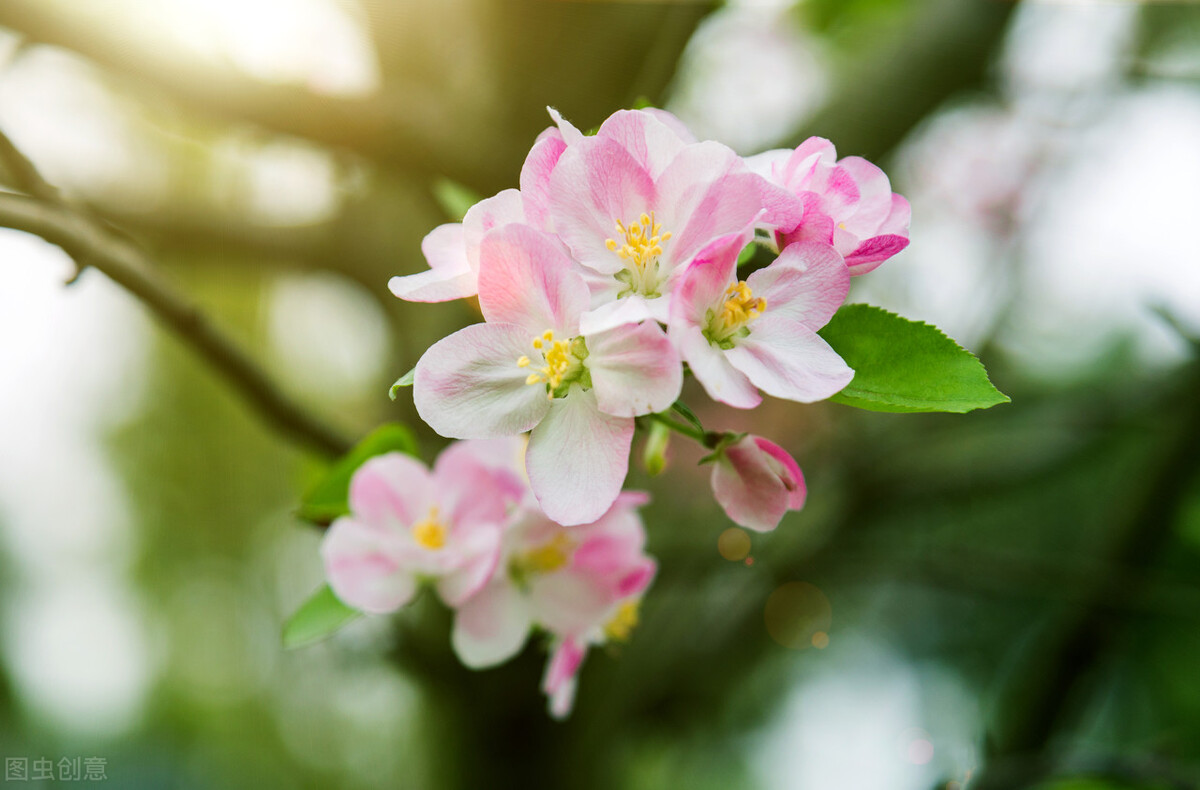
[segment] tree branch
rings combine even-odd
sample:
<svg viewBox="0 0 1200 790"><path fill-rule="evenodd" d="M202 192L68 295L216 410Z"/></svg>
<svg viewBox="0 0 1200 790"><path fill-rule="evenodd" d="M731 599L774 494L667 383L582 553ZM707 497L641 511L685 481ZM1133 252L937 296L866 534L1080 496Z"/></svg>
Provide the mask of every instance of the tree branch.
<svg viewBox="0 0 1200 790"><path fill-rule="evenodd" d="M78 214L67 207L16 194L0 193L0 226L31 233L61 247L80 263L79 256L85 256L87 265L99 270L137 297L167 326L177 333L226 379L243 398L271 426L327 455L340 456L351 447L350 441L283 393L242 348L209 321L199 309L173 290L161 277L142 251L132 242L116 235L96 221Z"/></svg>

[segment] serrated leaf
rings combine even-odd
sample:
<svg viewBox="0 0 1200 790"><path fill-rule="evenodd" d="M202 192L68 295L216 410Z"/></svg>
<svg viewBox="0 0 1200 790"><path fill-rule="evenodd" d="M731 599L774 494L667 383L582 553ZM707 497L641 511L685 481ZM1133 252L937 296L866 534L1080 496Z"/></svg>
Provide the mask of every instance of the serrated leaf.
<svg viewBox="0 0 1200 790"><path fill-rule="evenodd" d="M391 423L380 427L369 434L348 453L333 464L325 475L303 497L298 512L300 518L322 525L327 525L337 518L349 514L348 491L352 474L369 458L389 452L397 451L417 456L416 443L410 431L403 424Z"/></svg>
<svg viewBox="0 0 1200 790"><path fill-rule="evenodd" d="M842 307L820 334L856 373L847 387L830 399L835 402L874 411L889 412L948 412L961 413L1009 402L1009 398L993 387L980 361L934 326L909 320L874 306L855 304Z"/></svg>
<svg viewBox="0 0 1200 790"><path fill-rule="evenodd" d="M398 393L400 389L412 386L415 378L415 367L400 377L391 387L389 391L389 396L392 401L396 400Z"/></svg>
<svg viewBox="0 0 1200 790"><path fill-rule="evenodd" d="M324 639L362 615L363 613L347 606L338 599L329 586L325 584L297 610L285 623L282 636L284 647L289 649L305 646Z"/></svg>
<svg viewBox="0 0 1200 790"><path fill-rule="evenodd" d="M467 210L480 201L482 197L469 188L455 181L443 177L434 182L432 189L434 197L443 210L452 221L461 222Z"/></svg>

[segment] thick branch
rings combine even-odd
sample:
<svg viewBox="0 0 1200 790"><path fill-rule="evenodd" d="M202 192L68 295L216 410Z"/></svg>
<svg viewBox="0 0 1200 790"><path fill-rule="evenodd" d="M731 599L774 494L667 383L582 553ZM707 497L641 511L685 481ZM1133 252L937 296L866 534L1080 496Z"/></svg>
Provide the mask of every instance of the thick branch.
<svg viewBox="0 0 1200 790"><path fill-rule="evenodd" d="M180 335L204 357L266 421L277 429L328 455L339 455L350 449L349 441L280 391L255 362L230 338L209 322L202 312L172 289L155 270L142 251L131 242L115 235L95 221L82 216L65 207L14 194L0 193L0 226L31 233L61 247L74 257L85 254L87 265L99 270L137 297L165 324Z"/></svg>

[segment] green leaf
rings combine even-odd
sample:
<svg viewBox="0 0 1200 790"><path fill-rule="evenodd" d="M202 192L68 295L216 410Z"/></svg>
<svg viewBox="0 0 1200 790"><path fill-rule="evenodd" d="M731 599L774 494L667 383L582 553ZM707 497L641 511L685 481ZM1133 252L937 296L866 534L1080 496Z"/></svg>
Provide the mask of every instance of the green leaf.
<svg viewBox="0 0 1200 790"><path fill-rule="evenodd" d="M409 387L413 385L415 374L415 367L400 377L391 387L389 391L389 396L391 400L395 401L398 395L398 391L402 388Z"/></svg>
<svg viewBox="0 0 1200 790"><path fill-rule="evenodd" d="M993 386L979 360L935 327L906 319L871 305L855 304L842 307L820 334L856 372L854 378L846 388L832 397L832 401L873 411L890 412L965 412L1009 402L1009 398Z"/></svg>
<svg viewBox="0 0 1200 790"><path fill-rule="evenodd" d="M672 409L683 417L688 422L700 432L704 432L705 429L697 417L687 405L681 401L677 401L672 404Z"/></svg>
<svg viewBox="0 0 1200 790"><path fill-rule="evenodd" d="M284 625L282 637L285 648L295 648L305 646L326 638L364 613L347 606L339 600L328 585L324 585L291 616Z"/></svg>
<svg viewBox="0 0 1200 790"><path fill-rule="evenodd" d="M435 199L451 220L461 222L467 210L483 199L479 194L467 187L455 181L444 177L438 179L432 186L433 195Z"/></svg>
<svg viewBox="0 0 1200 790"><path fill-rule="evenodd" d="M323 525L327 525L337 518L349 513L348 492L351 476L365 461L374 456L395 451L417 456L416 443L411 433L404 425L393 423L379 427L369 434L348 453L333 464L325 475L303 497L298 513L299 518Z"/></svg>

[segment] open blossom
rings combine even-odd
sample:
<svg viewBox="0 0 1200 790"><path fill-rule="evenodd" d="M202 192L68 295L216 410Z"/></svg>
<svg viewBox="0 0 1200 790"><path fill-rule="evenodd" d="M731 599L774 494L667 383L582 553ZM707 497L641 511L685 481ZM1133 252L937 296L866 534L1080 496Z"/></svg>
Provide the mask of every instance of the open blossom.
<svg viewBox="0 0 1200 790"><path fill-rule="evenodd" d="M656 563L644 553L645 531L637 509L647 501L643 493L623 493L601 519L584 526L562 527L534 510L518 515L505 535L502 560L491 582L457 609L452 639L457 656L469 667L487 667L506 660L521 650L533 625L541 627L555 638L543 687L551 699L551 711L558 716L567 715L573 698L574 678L589 644L626 640L637 622L638 604L655 573Z"/></svg>
<svg viewBox="0 0 1200 790"><path fill-rule="evenodd" d="M478 290L479 248L483 238L490 229L514 223L526 224L541 229L549 229L549 176L567 145L557 127L550 127L539 136L526 158L520 174L520 190L507 189L472 206L466 213L461 223L449 223L438 226L423 238L421 249L431 269L417 274L393 277L389 282L389 288L396 296L407 301L426 302L442 302L476 295Z"/></svg>
<svg viewBox="0 0 1200 790"><path fill-rule="evenodd" d="M911 210L906 198L892 192L888 178L881 169L861 157L847 157L837 160L834 145L827 140L813 136L793 150L783 149L768 151L745 160L750 168L781 189L803 207L802 220L791 227L782 222L771 223L779 235L781 248L797 241L817 241L833 245L843 257L852 275L865 274L908 246Z"/></svg>
<svg viewBox="0 0 1200 790"><path fill-rule="evenodd" d="M352 476L349 492L350 515L335 520L321 544L327 578L336 595L349 605L374 614L394 611L412 599L420 582L430 581L446 604L456 607L476 592L490 579L500 556L502 531L514 493L496 475L464 453L442 454L431 473L422 463L398 451L369 459Z"/></svg>
<svg viewBox="0 0 1200 790"><path fill-rule="evenodd" d="M550 177L550 203L554 229L575 259L590 271L591 308L581 321L585 333L652 318L665 324L669 314L669 298L675 279L696 253L715 238L744 228L763 214L763 183L732 150L716 142L691 142L678 123L670 124L660 115L644 111L619 111L608 118L594 137L584 137L569 144Z"/></svg>
<svg viewBox="0 0 1200 790"><path fill-rule="evenodd" d="M817 243L797 243L785 248L776 261L743 280L737 280L737 256L745 241L744 234L732 234L713 242L700 253L680 280L673 298L669 335L695 376L711 397L737 408L753 408L761 402L760 390L773 396L803 402L825 399L847 386L854 373L817 332L829 321L848 294L849 276L840 256L831 246Z"/></svg>
<svg viewBox="0 0 1200 790"><path fill-rule="evenodd" d="M663 410L677 398L682 385L681 361L657 323L626 324L592 334L581 330L580 317L589 304L588 288L569 255L553 237L523 225L510 225L487 234L480 247L479 299L486 323L471 325L434 344L422 357L415 369L414 401L421 418L443 436L466 439L509 436L532 430L525 461L532 490L547 516L569 526L599 519L616 498L626 475L635 416Z"/></svg>
<svg viewBox="0 0 1200 790"><path fill-rule="evenodd" d="M780 446L761 437L748 435L723 450L713 464L711 483L715 497L730 519L741 526L758 531L769 531L775 528L788 510L802 509L806 496L806 486L801 470L793 458Z"/></svg>

